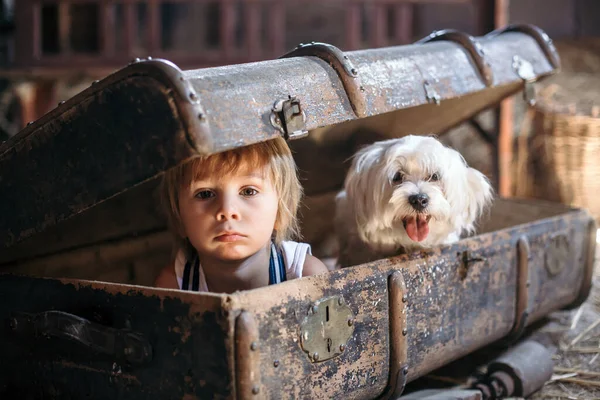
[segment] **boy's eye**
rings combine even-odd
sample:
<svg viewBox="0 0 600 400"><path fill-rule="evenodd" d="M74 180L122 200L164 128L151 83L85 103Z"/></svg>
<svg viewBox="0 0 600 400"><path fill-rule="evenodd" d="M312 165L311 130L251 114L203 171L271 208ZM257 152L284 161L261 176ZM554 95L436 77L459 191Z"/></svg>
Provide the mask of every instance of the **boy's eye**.
<svg viewBox="0 0 600 400"><path fill-rule="evenodd" d="M430 181L434 182L439 181L440 178L439 173L435 172L437 173L432 174L429 178L429 182Z"/></svg>
<svg viewBox="0 0 600 400"><path fill-rule="evenodd" d="M211 198L215 196L215 194L213 191L209 190L201 190L194 196L197 198L202 199L204 199L202 200Z"/></svg>
<svg viewBox="0 0 600 400"><path fill-rule="evenodd" d="M245 188L241 190L240 193L243 196L253 196L259 193L258 192L256 189L252 188Z"/></svg>

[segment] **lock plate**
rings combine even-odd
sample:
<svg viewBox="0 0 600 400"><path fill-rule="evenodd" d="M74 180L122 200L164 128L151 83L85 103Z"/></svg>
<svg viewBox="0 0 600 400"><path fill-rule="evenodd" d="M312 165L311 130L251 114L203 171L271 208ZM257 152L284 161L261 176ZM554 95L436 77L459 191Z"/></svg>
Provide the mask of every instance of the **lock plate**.
<svg viewBox="0 0 600 400"><path fill-rule="evenodd" d="M348 341L352 335L354 330L354 316L350 308L345 303L343 297L338 296L335 296L319 301L309 308L308 314L303 321L301 325L301 345L303 350L308 354L309 358L312 362L321 362L335 357L341 354L346 350Z"/></svg>

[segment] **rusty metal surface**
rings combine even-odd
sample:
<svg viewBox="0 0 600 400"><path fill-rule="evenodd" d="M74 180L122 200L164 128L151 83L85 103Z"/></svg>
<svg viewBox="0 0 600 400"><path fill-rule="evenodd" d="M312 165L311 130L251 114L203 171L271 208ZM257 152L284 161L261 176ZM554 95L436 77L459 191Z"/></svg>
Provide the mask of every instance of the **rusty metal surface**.
<svg viewBox="0 0 600 400"><path fill-rule="evenodd" d="M476 66L482 80L486 86L491 86L493 83L493 76L490 67L485 58L485 54L480 44L476 41L474 37L463 32L458 31L454 29L445 29L447 30L436 31L424 38L418 41L417 43L426 43L436 41L442 41L446 40L455 42L461 45L469 54L473 62Z"/></svg>
<svg viewBox="0 0 600 400"><path fill-rule="evenodd" d="M232 307L255 313L261 339L268 349L261 353L260 367L263 382L270 382L264 395L269 398L290 398L322 396L353 398L372 398L384 394L393 370L397 370L397 360L402 358L402 341L406 340L407 381L411 381L437 368L508 335L517 324L519 277L518 257L525 257L526 252L518 253L519 244L525 236L532 247L529 262L532 283L528 290L530 317L522 321L528 325L550 312L567 306L579 296L572 288L586 286L582 281L587 247L589 215L584 211L574 210L526 224L484 234L429 252L395 257L318 276L232 295ZM303 353L300 344L301 322L312 302L341 292L356 315L356 331L343 355L319 364L311 363ZM544 265L545 245L553 235L566 227L570 228L569 266L556 275L548 274ZM398 300L399 291L385 290L387 277L401 274L406 286L404 309L406 321L403 327L397 326L400 309L382 308ZM282 375L296 378L288 380L281 379ZM272 367L276 359L278 367Z"/></svg>
<svg viewBox="0 0 600 400"><path fill-rule="evenodd" d="M382 392L388 382L389 360L389 338L387 272L367 267L359 268L324 275L314 276L232 295L231 305L233 309L242 309L253 314L258 325L261 357L255 369L260 370L262 381L261 398L281 399L286 398L329 398L362 399L374 398ZM344 351L338 356L322 362L313 362L303 350L301 344L302 323L315 302L333 295L342 296L345 303L356 317L348 322L354 327L353 334L346 344Z"/></svg>
<svg viewBox="0 0 600 400"><path fill-rule="evenodd" d="M384 393L381 399L394 399L401 395L404 390L407 381L408 369L407 359L408 355L407 328L407 315L406 304L408 301L407 290L403 275L400 271L393 271L389 277L388 282L388 287L390 299L390 308L389 312L390 328L390 370L388 384Z"/></svg>
<svg viewBox="0 0 600 400"><path fill-rule="evenodd" d="M529 289L531 286L531 278L530 274L529 261L531 257L531 252L527 236L524 235L517 239L517 288L516 297L515 318L513 326L510 332L504 340L514 341L522 334L527 324L528 317L531 311Z"/></svg>
<svg viewBox="0 0 600 400"><path fill-rule="evenodd" d="M222 315L226 307L225 296L192 294L132 286L75 281L30 278L2 275L0 279L0 347L3 361L0 365L0 397L5 398L30 398L63 399L67 398L116 399L176 398L183 399L229 398L232 392L231 335L231 319ZM42 313L49 310L58 310L70 313L108 327L134 331L144 335L153 347L152 359L141 365L131 364L125 359L113 356L55 337L23 335L16 335L6 323L14 312Z"/></svg>
<svg viewBox="0 0 600 400"><path fill-rule="evenodd" d="M240 400L256 398L260 398L261 392L261 370L257 368L260 359L261 345L258 335L258 328L254 316L250 313L246 311L242 311L236 319L234 332L235 338L235 375L236 383L234 397Z"/></svg>

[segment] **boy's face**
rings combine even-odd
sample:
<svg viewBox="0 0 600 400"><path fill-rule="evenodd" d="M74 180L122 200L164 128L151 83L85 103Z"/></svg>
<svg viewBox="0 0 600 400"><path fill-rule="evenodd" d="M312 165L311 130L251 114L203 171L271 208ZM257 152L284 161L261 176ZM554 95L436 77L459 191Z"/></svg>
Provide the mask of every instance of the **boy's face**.
<svg viewBox="0 0 600 400"><path fill-rule="evenodd" d="M243 163L238 170L224 176L205 177L200 180L193 180L188 188L182 188L179 197L180 214L185 234L198 253L201 260L242 261L258 252L268 244L274 228L278 209L278 197L269 174L261 167L257 169Z"/></svg>

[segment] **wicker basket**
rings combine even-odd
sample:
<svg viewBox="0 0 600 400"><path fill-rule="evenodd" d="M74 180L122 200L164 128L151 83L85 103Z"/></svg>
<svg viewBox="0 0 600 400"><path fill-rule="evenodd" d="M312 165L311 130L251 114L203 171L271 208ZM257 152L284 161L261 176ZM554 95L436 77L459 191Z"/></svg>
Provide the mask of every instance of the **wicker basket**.
<svg viewBox="0 0 600 400"><path fill-rule="evenodd" d="M547 87L540 95L537 103L527 111L519 140L518 159L520 168L516 196L531 197L561 202L569 205L586 208L600 221L600 106L600 88L597 83L598 77L590 74L580 74L563 79L562 85L554 84Z"/></svg>

